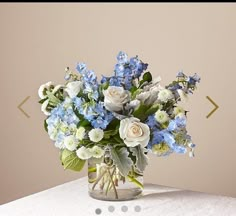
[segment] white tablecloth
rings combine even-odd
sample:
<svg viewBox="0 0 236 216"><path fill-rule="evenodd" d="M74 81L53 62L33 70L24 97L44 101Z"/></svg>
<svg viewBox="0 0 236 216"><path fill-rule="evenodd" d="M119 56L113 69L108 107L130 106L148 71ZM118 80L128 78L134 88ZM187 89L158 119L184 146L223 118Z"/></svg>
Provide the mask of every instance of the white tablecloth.
<svg viewBox="0 0 236 216"><path fill-rule="evenodd" d="M236 199L231 197L211 195L197 192L182 190L150 184L146 184L142 197L133 201L112 202L102 201L90 198L87 191L87 177L84 177L75 181L69 182L41 192L4 204L0 206L0 216L73 216L112 215L121 216L119 215L146 216L206 216L210 215L215 216L236 216ZM113 207L114 212L110 212ZM137 212L137 208L139 208L140 212ZM128 211L121 211L125 209Z"/></svg>

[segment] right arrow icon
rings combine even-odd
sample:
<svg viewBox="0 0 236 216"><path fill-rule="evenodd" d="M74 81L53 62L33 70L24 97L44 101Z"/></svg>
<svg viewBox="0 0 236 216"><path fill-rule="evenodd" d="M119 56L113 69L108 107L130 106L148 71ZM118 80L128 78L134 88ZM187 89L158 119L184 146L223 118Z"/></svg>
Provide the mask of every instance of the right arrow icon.
<svg viewBox="0 0 236 216"><path fill-rule="evenodd" d="M208 96L205 97L216 107L205 117L208 118L220 107Z"/></svg>

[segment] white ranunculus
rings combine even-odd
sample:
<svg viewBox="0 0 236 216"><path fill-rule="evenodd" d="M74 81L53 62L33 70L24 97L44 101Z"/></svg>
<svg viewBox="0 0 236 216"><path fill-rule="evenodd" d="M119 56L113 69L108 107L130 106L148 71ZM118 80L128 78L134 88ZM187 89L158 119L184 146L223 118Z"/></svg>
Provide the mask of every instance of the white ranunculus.
<svg viewBox="0 0 236 216"><path fill-rule="evenodd" d="M155 114L155 118L157 121L158 122L162 124L168 121L169 119L169 115L165 112L167 111L158 110Z"/></svg>
<svg viewBox="0 0 236 216"><path fill-rule="evenodd" d="M47 108L49 101L48 99L44 101L41 107L41 111L46 115L49 116L50 114L51 113L47 111Z"/></svg>
<svg viewBox="0 0 236 216"><path fill-rule="evenodd" d="M179 89L177 91L179 95L182 102L187 102L188 100L188 96L187 95L183 90Z"/></svg>
<svg viewBox="0 0 236 216"><path fill-rule="evenodd" d="M65 136L64 143L65 147L69 150L72 151L76 150L76 149L78 145L78 143L73 135L71 135L66 137Z"/></svg>
<svg viewBox="0 0 236 216"><path fill-rule="evenodd" d="M85 133L86 131L84 127L79 127L76 131L76 138L79 140L83 140L85 136Z"/></svg>
<svg viewBox="0 0 236 216"><path fill-rule="evenodd" d="M76 152L77 155L80 159L85 160L86 160L92 157L92 154L90 149L83 146L79 148Z"/></svg>
<svg viewBox="0 0 236 216"><path fill-rule="evenodd" d="M122 87L113 86L109 86L106 90L103 90L104 98L104 104L106 109L110 111L117 112L122 110L124 105L128 102L129 102L130 98L130 92L126 90Z"/></svg>
<svg viewBox="0 0 236 216"><path fill-rule="evenodd" d="M162 102L167 102L169 100L174 98L174 96L171 91L167 89L162 89L164 90L160 90L160 92L158 94L158 100L160 100Z"/></svg>
<svg viewBox="0 0 236 216"><path fill-rule="evenodd" d="M38 94L41 99L42 99L46 98L46 94L45 96L44 93L45 87L47 90L49 86L53 84L52 83L51 81L46 83L41 85L38 90Z"/></svg>
<svg viewBox="0 0 236 216"><path fill-rule="evenodd" d="M105 151L101 148L97 146L95 146L91 148L91 152L93 157L97 158L101 158L104 154Z"/></svg>
<svg viewBox="0 0 236 216"><path fill-rule="evenodd" d="M65 90L68 94L70 98L73 98L77 96L77 95L80 91L82 87L82 82L80 81L72 81L74 82L69 82L66 86Z"/></svg>
<svg viewBox="0 0 236 216"><path fill-rule="evenodd" d="M104 134L103 130L99 128L94 128L96 129L93 129L88 133L89 137L92 142L98 142L102 140L104 136Z"/></svg>
<svg viewBox="0 0 236 216"><path fill-rule="evenodd" d="M182 107L178 106L176 107L175 107L173 112L175 116L176 116L181 113L184 113L185 111Z"/></svg>
<svg viewBox="0 0 236 216"><path fill-rule="evenodd" d="M140 120L136 118L128 118L121 120L120 123L119 133L121 138L123 139L125 144L129 147L134 147L138 145L140 145L143 147L147 146L148 143L150 138L150 130L148 126L148 125L145 124L140 122Z"/></svg>

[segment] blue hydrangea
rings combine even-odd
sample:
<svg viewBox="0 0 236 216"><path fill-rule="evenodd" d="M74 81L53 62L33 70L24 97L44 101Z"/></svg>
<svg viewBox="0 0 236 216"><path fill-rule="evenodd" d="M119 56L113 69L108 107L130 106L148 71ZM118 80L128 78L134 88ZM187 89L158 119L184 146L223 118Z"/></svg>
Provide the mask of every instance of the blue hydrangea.
<svg viewBox="0 0 236 216"><path fill-rule="evenodd" d="M76 67L77 71L82 74L87 70L86 64L84 63L78 63Z"/></svg>
<svg viewBox="0 0 236 216"><path fill-rule="evenodd" d="M125 64L128 60L128 56L125 52L121 51L120 51L117 56L117 59L118 63L123 64Z"/></svg>

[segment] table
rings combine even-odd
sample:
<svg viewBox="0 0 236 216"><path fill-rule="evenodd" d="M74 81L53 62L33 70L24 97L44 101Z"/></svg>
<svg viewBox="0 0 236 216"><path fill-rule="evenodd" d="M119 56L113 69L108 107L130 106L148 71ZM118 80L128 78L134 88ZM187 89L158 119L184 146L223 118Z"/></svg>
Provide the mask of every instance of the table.
<svg viewBox="0 0 236 216"><path fill-rule="evenodd" d="M87 177L84 177L77 180L69 182L35 194L4 204L0 206L0 216L84 216L101 215L105 216L109 215L120 216L126 215L127 216L133 215L142 216L206 216L210 215L215 216L236 216L236 198L206 194L206 193L195 192L157 185L151 184L144 184L145 189L142 197L137 200L113 202L102 201L90 198L87 191Z"/></svg>

